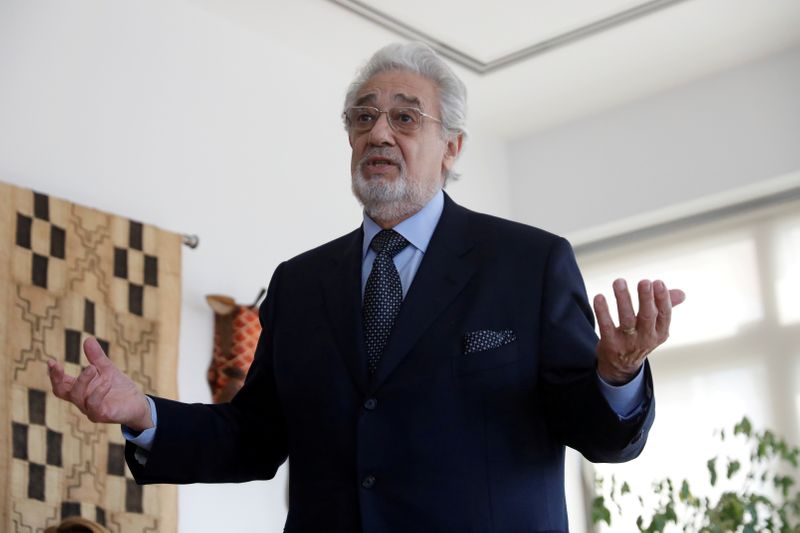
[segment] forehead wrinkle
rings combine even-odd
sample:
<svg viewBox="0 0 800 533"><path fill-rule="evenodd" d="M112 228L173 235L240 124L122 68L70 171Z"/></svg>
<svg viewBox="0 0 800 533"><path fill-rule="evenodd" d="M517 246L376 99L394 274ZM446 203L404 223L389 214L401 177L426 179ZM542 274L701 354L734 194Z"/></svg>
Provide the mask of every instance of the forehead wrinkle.
<svg viewBox="0 0 800 533"><path fill-rule="evenodd" d="M356 100L354 105L358 106L362 106L368 104L375 105L377 97L375 93L369 93L360 97Z"/></svg>
<svg viewBox="0 0 800 533"><path fill-rule="evenodd" d="M403 102L409 105L415 105L421 109L422 109L422 105L420 99L415 96L410 96L402 93L398 93L394 95L394 100Z"/></svg>
<svg viewBox="0 0 800 533"><path fill-rule="evenodd" d="M393 100L408 106L415 106L421 110L424 110L421 100L416 96L410 95L403 93L397 93L393 95ZM363 105L377 106L378 96L376 92L370 92L357 98L354 104L356 106L365 106Z"/></svg>

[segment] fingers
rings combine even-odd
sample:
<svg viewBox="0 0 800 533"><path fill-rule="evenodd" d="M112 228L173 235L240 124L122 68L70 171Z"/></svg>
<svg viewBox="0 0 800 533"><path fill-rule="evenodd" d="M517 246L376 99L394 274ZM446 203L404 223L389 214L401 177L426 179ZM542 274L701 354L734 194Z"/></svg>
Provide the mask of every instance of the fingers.
<svg viewBox="0 0 800 533"><path fill-rule="evenodd" d="M671 321L672 304L671 291L668 291L663 281L659 280L654 282L655 300L656 306L658 311L658 315L655 326L656 333L660 342L663 342L669 336L669 328Z"/></svg>
<svg viewBox="0 0 800 533"><path fill-rule="evenodd" d="M105 407L104 401L111 389L112 385L110 379L106 379L101 376L91 382L90 387L91 390L87 391L87 395L85 403L86 411L93 422L107 422L109 419L105 411Z"/></svg>
<svg viewBox="0 0 800 533"><path fill-rule="evenodd" d="M618 309L620 329L624 332L634 330L636 326L636 317L634 313L631 297L626 284L625 280L620 278L612 282Z"/></svg>
<svg viewBox="0 0 800 533"><path fill-rule="evenodd" d="M64 371L63 366L55 360L50 359L47 363L48 369L48 373L53 391L56 396L61 399L67 399L70 391L76 380L71 376L67 375Z"/></svg>
<svg viewBox="0 0 800 533"><path fill-rule="evenodd" d="M98 375L97 369L94 366L88 365L79 375L68 394L68 400L77 406L82 412L86 411L85 403L87 394L87 390L90 384Z"/></svg>
<svg viewBox="0 0 800 533"><path fill-rule="evenodd" d="M648 280L641 280L637 286L638 293L639 307L636 322L637 330L642 334L646 334L654 332L655 328L656 320L658 313L654 298L653 284Z"/></svg>
<svg viewBox="0 0 800 533"><path fill-rule="evenodd" d="M615 332L615 325L609 311L608 303L602 293L595 296L593 303L601 338L612 338Z"/></svg>
<svg viewBox="0 0 800 533"><path fill-rule="evenodd" d="M668 290L663 281L659 280L652 282L646 279L639 282L637 288L639 304L638 313L634 313L630 295L625 280L620 278L614 281L613 286L619 311L620 323L619 328L615 328L609 312L607 302L602 295L597 295L594 300L594 306L601 334L600 340L597 346L598 373L609 383L625 383L638 372L645 357L668 338L672 312L672 307L685 301L685 292L678 290Z"/></svg>
<svg viewBox="0 0 800 533"><path fill-rule="evenodd" d="M91 379L86 388L84 392L84 404L98 387L100 384L110 380L95 371L95 375Z"/></svg>
<svg viewBox="0 0 800 533"><path fill-rule="evenodd" d="M90 364L96 367L100 374L113 368L113 364L104 352L98 341L93 337L88 337L83 343L84 352Z"/></svg>
<svg viewBox="0 0 800 533"><path fill-rule="evenodd" d="M47 361L48 373L54 393L58 397L73 404L93 422L108 422L112 421L109 417L108 395L113 388L114 374L109 371L117 369L110 361L96 339L89 338L83 343L84 351L89 363L76 378L68 375L64 370L62 364L54 360Z"/></svg>

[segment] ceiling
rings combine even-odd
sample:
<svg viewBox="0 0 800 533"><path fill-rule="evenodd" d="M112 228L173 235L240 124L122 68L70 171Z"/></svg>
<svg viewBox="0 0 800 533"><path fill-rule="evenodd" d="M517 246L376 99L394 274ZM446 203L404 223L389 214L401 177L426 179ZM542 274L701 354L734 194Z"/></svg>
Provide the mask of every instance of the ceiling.
<svg viewBox="0 0 800 533"><path fill-rule="evenodd" d="M427 42L443 55L476 73L489 73L529 59L535 56L653 13L686 0L608 0L601 2L586 0L571 0L556 2L509 1L497 2L487 9L486 4L461 2L457 6L448 1L430 2L423 0L407 0L401 4L387 0L329 0L407 39Z"/></svg>
<svg viewBox="0 0 800 533"><path fill-rule="evenodd" d="M376 49L389 42L418 38L452 51L449 61L468 86L471 124L507 139L517 138L667 90L800 44L800 3L796 0L521 0L336 0L189 0L208 11L280 41L295 52L321 58L327 71L342 72L342 89L356 69ZM472 65L458 59L470 58Z"/></svg>

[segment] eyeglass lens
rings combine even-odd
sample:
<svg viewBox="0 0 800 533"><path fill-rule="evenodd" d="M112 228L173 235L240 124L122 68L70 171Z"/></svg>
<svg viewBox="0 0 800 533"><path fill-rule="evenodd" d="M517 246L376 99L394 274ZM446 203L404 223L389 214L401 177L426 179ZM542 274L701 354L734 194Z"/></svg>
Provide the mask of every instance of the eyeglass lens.
<svg viewBox="0 0 800 533"><path fill-rule="evenodd" d="M402 131L412 131L418 129L421 123L421 116L419 110L414 108L396 107L385 111L390 124L395 130ZM383 112L376 108L368 107L354 107L348 110L347 115L349 123L354 130L358 132L363 132L371 130Z"/></svg>

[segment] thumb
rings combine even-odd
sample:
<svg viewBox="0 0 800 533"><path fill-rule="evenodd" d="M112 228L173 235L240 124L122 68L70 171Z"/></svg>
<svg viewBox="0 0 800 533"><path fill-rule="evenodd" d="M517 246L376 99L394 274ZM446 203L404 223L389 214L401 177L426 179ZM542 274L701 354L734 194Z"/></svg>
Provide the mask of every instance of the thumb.
<svg viewBox="0 0 800 533"><path fill-rule="evenodd" d="M676 306L684 302L686 298L685 292L679 289L672 289L669 290L672 306Z"/></svg>
<svg viewBox="0 0 800 533"><path fill-rule="evenodd" d="M97 340L93 337L89 337L84 342L83 346L85 354L89 362L101 372L114 368L113 364L105 353Z"/></svg>

